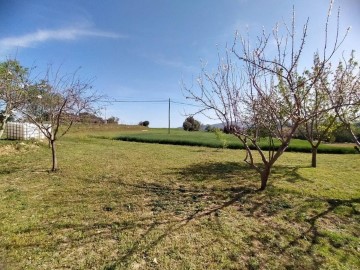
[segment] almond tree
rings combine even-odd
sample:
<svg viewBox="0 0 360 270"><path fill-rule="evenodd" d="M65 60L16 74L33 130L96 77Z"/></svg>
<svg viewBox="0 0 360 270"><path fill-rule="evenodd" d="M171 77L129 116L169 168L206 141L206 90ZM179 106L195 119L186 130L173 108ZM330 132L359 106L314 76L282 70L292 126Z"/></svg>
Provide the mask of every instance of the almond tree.
<svg viewBox="0 0 360 270"><path fill-rule="evenodd" d="M100 97L91 91L92 87L90 82L82 81L77 75L77 73L61 75L58 70L55 74L50 67L45 77L38 83L32 85L28 97L28 105L22 109L23 114L38 127L49 141L52 152L52 166L51 171L58 171L58 165L56 151L56 141L67 133L74 122L79 119L79 114L83 112L94 112L94 103Z"/></svg>
<svg viewBox="0 0 360 270"><path fill-rule="evenodd" d="M281 37L278 24L270 36L264 32L257 38L257 44L253 45L248 39L236 37L232 50L227 50L224 57L220 57L216 71L208 72L204 66L198 81L198 90L183 86L187 97L201 104L204 108L199 112L212 111L221 120L231 133L237 137L242 143L246 152L245 162L253 168L260 174L261 182L260 191L265 189L271 172L271 168L288 147L293 136L300 126L316 116L318 112L312 113L306 116L302 114L305 99L309 97L311 90L320 80L326 66L343 41L338 39L338 32L331 46L328 37L328 26L331 10L330 6L325 26L325 41L318 67L312 75L305 77L303 72L298 71L304 52L308 26L308 20L304 26L300 37L295 36L295 13L290 27L285 25L286 33ZM265 134L268 138L266 142L266 148L259 138ZM272 53L274 43L270 41L275 41L276 47L276 54Z"/></svg>
<svg viewBox="0 0 360 270"><path fill-rule="evenodd" d="M355 143L356 143L359 150L360 146L360 142L352 128L352 124L353 124L360 119L360 70L359 65L355 58L355 54L353 50L348 60L343 59L338 65L333 77L332 84L332 88L328 91L333 106L334 106L336 115L340 121L344 126L351 134Z"/></svg>
<svg viewBox="0 0 360 270"><path fill-rule="evenodd" d="M328 64L323 67L323 72L319 75L319 79L310 87L307 95L302 99L301 112L303 118L308 120L299 127L299 133L304 136L311 146L312 154L311 167L317 167L317 154L320 144L328 138L332 132L333 132L339 127L336 115L334 112L328 93L330 86L329 78L331 75L331 65ZM315 77L322 65L322 64L317 53L314 58L313 69L305 71L303 80L312 83L311 78ZM303 87L307 87L305 83Z"/></svg>
<svg viewBox="0 0 360 270"><path fill-rule="evenodd" d="M1 138L6 127L6 123L9 118L16 110L21 108L25 104L27 91L26 92L28 81L28 69L24 68L17 60L8 60L0 64L0 108L2 111L0 115L0 138Z"/></svg>

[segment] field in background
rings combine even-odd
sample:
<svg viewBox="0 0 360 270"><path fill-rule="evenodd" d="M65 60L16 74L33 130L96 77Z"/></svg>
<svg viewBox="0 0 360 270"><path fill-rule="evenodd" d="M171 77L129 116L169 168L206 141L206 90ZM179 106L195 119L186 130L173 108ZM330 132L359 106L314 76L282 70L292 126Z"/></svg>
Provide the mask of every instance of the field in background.
<svg viewBox="0 0 360 270"><path fill-rule="evenodd" d="M0 155L0 269L200 269L359 269L360 233L360 176L358 170L360 155L347 155L319 154L317 169L309 167L310 155L305 153L285 153L274 168L267 191L259 193L255 190L259 187L259 177L242 162L244 151L237 150L138 143L104 139L127 133L152 133L141 127L83 127L76 127L58 143L59 165L61 169L58 173L49 173L51 153L46 144L8 142L3 140L0 145L0 154L5 146L13 150Z"/></svg>
<svg viewBox="0 0 360 270"><path fill-rule="evenodd" d="M228 149L242 149L243 147L240 142L235 136L227 134L222 134L220 139L216 137L215 133L202 131L196 132L188 132L181 129L171 129L169 134L167 129L136 127L137 126L129 127L123 126L118 128L118 132L115 131L114 127L107 127L108 130L98 135L96 130L93 131L93 136L107 138L112 138L124 141L128 141L150 143L168 144L175 145L202 146L216 148L223 148L225 142L226 148ZM358 153L354 148L354 144L325 144L325 143L319 146L318 152L321 153L346 154L353 154ZM311 148L309 143L304 140L293 139L290 145L286 151L289 152L300 152L311 153ZM267 139L262 139L261 146L265 149L269 149L269 144ZM279 145L279 142L275 140L275 145ZM77 127L81 130L83 128Z"/></svg>

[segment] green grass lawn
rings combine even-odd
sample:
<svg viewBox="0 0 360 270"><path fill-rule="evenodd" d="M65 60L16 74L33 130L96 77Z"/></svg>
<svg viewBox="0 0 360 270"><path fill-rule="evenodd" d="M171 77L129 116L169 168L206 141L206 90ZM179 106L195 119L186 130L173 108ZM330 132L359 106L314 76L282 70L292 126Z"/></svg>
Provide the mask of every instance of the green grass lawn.
<svg viewBox="0 0 360 270"><path fill-rule="evenodd" d="M318 168L309 168L310 154L300 153L285 153L274 167L267 191L256 192L260 184L258 175L243 163L244 151L226 149L137 143L100 139L117 135L119 130L92 127L88 129L76 128L58 143L59 172L48 173L51 164L50 151L45 144L18 144L14 142L4 150L5 142L0 143L0 269L352 269L358 269L360 265L360 176L358 172L360 155L318 154ZM121 132L134 132L122 127Z"/></svg>

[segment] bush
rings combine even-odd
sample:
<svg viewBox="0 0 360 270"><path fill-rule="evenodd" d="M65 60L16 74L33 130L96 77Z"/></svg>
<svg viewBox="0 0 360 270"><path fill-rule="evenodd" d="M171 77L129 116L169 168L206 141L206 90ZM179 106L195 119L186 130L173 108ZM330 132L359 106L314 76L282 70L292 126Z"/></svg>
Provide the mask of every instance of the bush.
<svg viewBox="0 0 360 270"><path fill-rule="evenodd" d="M111 117L107 119L107 123L110 124L118 124L119 120L119 118L117 117L111 116Z"/></svg>
<svg viewBox="0 0 360 270"><path fill-rule="evenodd" d="M353 138L350 132L344 127L340 127L335 131L333 135L335 138L335 140L333 141L340 143L348 142L351 143L353 142ZM358 127L357 129L355 125L353 127L354 132L359 139L360 136L360 130Z"/></svg>
<svg viewBox="0 0 360 270"><path fill-rule="evenodd" d="M210 132L215 132L216 128L208 124L207 126L206 124L205 131Z"/></svg>
<svg viewBox="0 0 360 270"><path fill-rule="evenodd" d="M142 121L138 123L140 124L138 125L148 127L150 123L149 121Z"/></svg>
<svg viewBox="0 0 360 270"><path fill-rule="evenodd" d="M199 131L201 126L200 122L196 120L191 116L189 117L187 117L183 123L183 129L186 131Z"/></svg>
<svg viewBox="0 0 360 270"><path fill-rule="evenodd" d="M227 148L228 146L229 145L227 140L222 130L218 128L214 128L213 131L214 132L217 139L221 144L223 149Z"/></svg>
<svg viewBox="0 0 360 270"><path fill-rule="evenodd" d="M192 128L192 124L190 122L186 121L183 123L183 129L186 131L190 131Z"/></svg>

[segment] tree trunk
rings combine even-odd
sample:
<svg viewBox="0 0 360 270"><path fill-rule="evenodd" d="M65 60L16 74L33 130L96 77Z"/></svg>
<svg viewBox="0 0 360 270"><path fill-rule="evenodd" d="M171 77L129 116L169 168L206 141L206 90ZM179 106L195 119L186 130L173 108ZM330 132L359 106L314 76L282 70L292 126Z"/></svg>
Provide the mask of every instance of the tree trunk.
<svg viewBox="0 0 360 270"><path fill-rule="evenodd" d="M357 145L358 149L360 148L360 142L357 137L353 130L352 130L350 126L349 125L348 129L350 132L356 145Z"/></svg>
<svg viewBox="0 0 360 270"><path fill-rule="evenodd" d="M1 120L0 127L0 138L2 137L6 126L7 119L8 119L10 115L6 114L3 114L3 116Z"/></svg>
<svg viewBox="0 0 360 270"><path fill-rule="evenodd" d="M267 164L264 169L261 173L261 186L259 190L265 190L265 187L266 189L268 178L269 180L271 166Z"/></svg>
<svg viewBox="0 0 360 270"><path fill-rule="evenodd" d="M0 129L0 140L3 135L4 131L4 126L1 126Z"/></svg>
<svg viewBox="0 0 360 270"><path fill-rule="evenodd" d="M317 167L317 149L318 151L317 147L312 147L312 161L311 165L314 169L315 168Z"/></svg>
<svg viewBox="0 0 360 270"><path fill-rule="evenodd" d="M56 147L55 140L50 140L51 147L52 153L52 167L51 171L56 171L58 168L57 162L56 151Z"/></svg>

